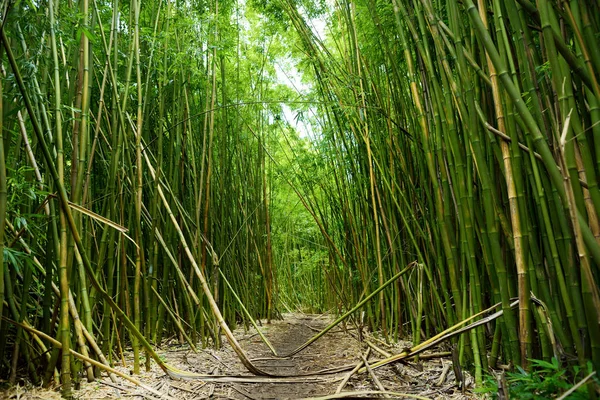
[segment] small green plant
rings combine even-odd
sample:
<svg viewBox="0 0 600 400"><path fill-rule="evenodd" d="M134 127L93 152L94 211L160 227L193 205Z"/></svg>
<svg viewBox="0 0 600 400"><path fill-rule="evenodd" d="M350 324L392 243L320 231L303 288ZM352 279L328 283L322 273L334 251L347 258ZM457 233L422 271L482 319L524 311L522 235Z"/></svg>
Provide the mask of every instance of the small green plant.
<svg viewBox="0 0 600 400"><path fill-rule="evenodd" d="M516 372L508 372L506 375L506 381L508 385L509 398L538 400L554 398L565 392L571 388L585 375L593 371L593 367L590 361L587 365L587 372L582 375L580 366L568 367L561 366L556 358L552 358L551 362L532 359L530 373L518 366ZM497 398L498 388L498 382L495 376L487 375L483 386L476 390L479 393L489 394L493 399ZM587 386L583 385L567 397L571 400L588 398ZM595 376L594 381L598 384L598 380Z"/></svg>

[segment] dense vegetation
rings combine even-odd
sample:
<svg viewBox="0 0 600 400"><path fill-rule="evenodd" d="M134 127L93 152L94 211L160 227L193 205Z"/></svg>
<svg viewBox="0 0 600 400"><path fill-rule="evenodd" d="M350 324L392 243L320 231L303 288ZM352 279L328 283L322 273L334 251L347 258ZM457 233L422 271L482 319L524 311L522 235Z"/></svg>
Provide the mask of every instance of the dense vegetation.
<svg viewBox="0 0 600 400"><path fill-rule="evenodd" d="M26 374L34 383L60 381L64 397L71 396L72 379L93 379L95 360L108 365L122 357L124 347L132 346L137 374L145 357L174 374L153 350L172 333L191 345L219 345L223 333L250 371L257 373L229 331L232 326L253 317L272 319L284 310L346 311L410 265L411 269L365 304L364 322L390 340L410 334L415 345L484 310L499 308L502 317L453 338L460 364L474 370L479 384L486 370L506 363L527 369L531 358L578 366L578 371L600 368L600 191L596 177L600 172L600 6L597 2L545 0L416 0L260 1L46 1L2 2L0 132L0 304L0 373L13 381ZM281 83L281 74L305 80L301 88ZM313 25L327 20L326 36Z"/></svg>

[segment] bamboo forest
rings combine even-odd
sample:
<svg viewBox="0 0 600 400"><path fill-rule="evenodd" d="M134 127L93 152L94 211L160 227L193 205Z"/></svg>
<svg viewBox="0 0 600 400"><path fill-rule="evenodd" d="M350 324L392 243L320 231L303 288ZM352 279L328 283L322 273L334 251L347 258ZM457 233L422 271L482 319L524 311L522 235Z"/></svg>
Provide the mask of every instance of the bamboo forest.
<svg viewBox="0 0 600 400"><path fill-rule="evenodd" d="M591 0L0 0L0 398L135 399L276 399L397 398L432 399L595 399L600 397L600 77L600 2Z"/></svg>

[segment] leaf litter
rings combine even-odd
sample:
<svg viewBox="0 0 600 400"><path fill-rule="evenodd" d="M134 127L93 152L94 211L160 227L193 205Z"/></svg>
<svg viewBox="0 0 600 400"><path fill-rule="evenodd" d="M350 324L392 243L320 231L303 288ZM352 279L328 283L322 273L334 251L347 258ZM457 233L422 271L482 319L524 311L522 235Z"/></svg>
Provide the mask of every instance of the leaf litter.
<svg viewBox="0 0 600 400"><path fill-rule="evenodd" d="M466 371L462 371L463 381L457 384L451 358L445 343L421 355L421 361L410 360L383 366L368 372L355 374L357 364L364 365L361 357L368 354L367 361L370 365L390 354L396 354L412 346L412 342L404 340L387 345L376 333L364 332L357 334L355 326L348 324L336 328L299 353L287 358L275 357L253 328L238 327L234 332L253 363L264 371L281 377L261 377L249 374L233 350L225 342L220 349L204 348L195 353L175 336L166 340L157 352L169 364L182 370L212 376L204 380L176 380L169 377L153 362L149 371L143 371L135 378L161 393L163 399L237 399L264 400L271 399L388 398L471 399L479 397L473 393L473 379ZM280 354L290 353L333 320L330 315L284 314L282 320L274 320L269 324L262 324L261 330ZM80 389L74 392L74 398L96 400L123 398L158 400L157 395L121 379L115 385L104 375L92 383L82 378ZM0 399L61 399L56 388L44 389L25 384L0 392ZM117 363L114 369L130 374L133 366L132 352L125 352L126 366ZM340 393L335 394L343 379L347 378Z"/></svg>

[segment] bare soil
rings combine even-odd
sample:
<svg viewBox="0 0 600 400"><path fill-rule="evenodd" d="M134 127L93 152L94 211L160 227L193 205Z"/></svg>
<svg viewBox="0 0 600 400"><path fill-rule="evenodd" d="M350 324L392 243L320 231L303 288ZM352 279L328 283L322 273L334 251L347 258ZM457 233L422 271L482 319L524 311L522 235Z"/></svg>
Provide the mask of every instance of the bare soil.
<svg viewBox="0 0 600 400"><path fill-rule="evenodd" d="M330 395L334 393L345 375L357 364L368 347L364 342L358 342L355 332L337 327L303 351L289 358L275 358L254 330L237 329L234 333L254 364L263 370L274 375L296 377L287 379L275 379L271 382L230 382L220 383L197 380L187 381L171 379L154 364L149 372L144 372L137 378L143 383L164 394L164 398L183 399L297 399ZM432 399L469 399L477 397L471 392L472 379L465 371L465 392L456 385L450 358L436 358L417 363L388 365L373 371L386 391L416 395ZM244 376L250 380L254 377L248 373L228 344L217 350L206 348L194 354L187 345L180 345L177 339L173 338L158 352L169 364L179 369L207 375ZM263 325L261 329L271 342L279 354L287 354L305 342L317 332L331 322L330 317L321 315L286 314L282 320ZM83 380L80 390L74 392L76 399L103 399L126 398L157 399L158 396L119 378L119 383L115 384L105 376L91 384ZM55 390L19 386L0 393L0 399L60 399ZM372 391L379 390L368 373L353 375L344 388L343 392ZM410 347L410 342L399 342L390 347L370 333L364 336L377 347L393 354L401 352L404 347ZM118 370L129 373L132 366L131 354L126 354L127 365L115 366ZM375 351L371 351L369 359L370 364L383 357ZM336 368L347 366L343 372L325 373ZM374 394L352 398L378 398Z"/></svg>

